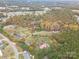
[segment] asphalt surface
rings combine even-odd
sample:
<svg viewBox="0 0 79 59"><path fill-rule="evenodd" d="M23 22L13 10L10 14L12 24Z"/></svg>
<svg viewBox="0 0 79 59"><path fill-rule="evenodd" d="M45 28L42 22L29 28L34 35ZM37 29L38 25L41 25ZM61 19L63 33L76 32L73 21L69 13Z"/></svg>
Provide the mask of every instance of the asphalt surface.
<svg viewBox="0 0 79 59"><path fill-rule="evenodd" d="M19 54L18 49L17 49L15 44L2 34L0 32L0 36L4 38L0 40L2 40L7 41L5 42L9 42L8 43L12 48L15 54L15 58L18 59L19 59Z"/></svg>

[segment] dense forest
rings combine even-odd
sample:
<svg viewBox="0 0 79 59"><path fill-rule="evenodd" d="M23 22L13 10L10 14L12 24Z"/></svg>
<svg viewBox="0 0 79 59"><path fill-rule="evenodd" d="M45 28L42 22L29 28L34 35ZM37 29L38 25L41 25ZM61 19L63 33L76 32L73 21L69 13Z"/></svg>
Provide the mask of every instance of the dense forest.
<svg viewBox="0 0 79 59"><path fill-rule="evenodd" d="M22 16L24 15L16 16L9 18L5 24L6 25L12 25L10 24L14 25L12 24L17 25L24 27L33 27L37 28L40 27L41 29L48 30L52 30L51 27L54 27L52 26L56 24L61 25L57 27L60 27L61 26L66 23L68 24L71 23L75 23L76 22L76 18L74 17L74 13L70 10L65 9L61 10L54 10L50 11L43 15L39 15L37 16L33 14L34 15L26 15ZM55 25L55 27L56 27L56 26Z"/></svg>
<svg viewBox="0 0 79 59"><path fill-rule="evenodd" d="M33 14L34 15L25 15L15 16L8 19L6 23L4 23L4 27L6 25L18 25L20 27L24 28L22 31L22 32L26 33L23 30L24 30L27 31L25 30L27 28L25 27L29 28L33 28L32 29L33 32L31 32L32 34L31 36L27 38L28 37L23 38L21 41L17 40L15 40L16 44L22 48L22 50L28 50L31 54L32 55L34 56L34 59L79 59L79 37L78 39L79 31L79 25L76 21L76 17L75 19L74 14L71 10L67 9L62 9L64 10L52 10L46 13L47 14L39 15L37 16ZM26 44L26 42L30 42L30 45ZM45 47L43 48L40 46L45 45ZM9 34L8 37L10 37L10 40L11 38ZM44 31L44 33L42 34L41 33ZM14 42L13 36L12 39ZM35 32L36 34L35 36L34 34ZM46 33L46 35L42 35L45 34ZM53 33L56 32L58 33ZM51 33L53 34L48 34ZM58 31L60 32L57 32Z"/></svg>

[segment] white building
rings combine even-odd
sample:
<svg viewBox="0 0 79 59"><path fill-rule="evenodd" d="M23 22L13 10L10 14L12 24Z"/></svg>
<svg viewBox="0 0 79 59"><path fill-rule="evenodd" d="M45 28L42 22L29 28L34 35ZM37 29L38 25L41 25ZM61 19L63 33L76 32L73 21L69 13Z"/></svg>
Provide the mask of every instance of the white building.
<svg viewBox="0 0 79 59"><path fill-rule="evenodd" d="M30 53L28 51L24 51L24 54L23 52L24 59L31 59Z"/></svg>
<svg viewBox="0 0 79 59"><path fill-rule="evenodd" d="M30 8L28 7L23 7L20 9L25 10L30 10Z"/></svg>
<svg viewBox="0 0 79 59"><path fill-rule="evenodd" d="M43 11L50 11L51 9L47 7L43 9L45 10Z"/></svg>
<svg viewBox="0 0 79 59"><path fill-rule="evenodd" d="M6 7L0 7L1 10L6 9Z"/></svg>
<svg viewBox="0 0 79 59"><path fill-rule="evenodd" d="M3 54L1 50L0 51L0 56L3 56Z"/></svg>
<svg viewBox="0 0 79 59"><path fill-rule="evenodd" d="M63 8L61 7L54 7L51 9L60 10Z"/></svg>
<svg viewBox="0 0 79 59"><path fill-rule="evenodd" d="M21 15L32 14L34 12L10 12L6 14L9 16L9 17Z"/></svg>

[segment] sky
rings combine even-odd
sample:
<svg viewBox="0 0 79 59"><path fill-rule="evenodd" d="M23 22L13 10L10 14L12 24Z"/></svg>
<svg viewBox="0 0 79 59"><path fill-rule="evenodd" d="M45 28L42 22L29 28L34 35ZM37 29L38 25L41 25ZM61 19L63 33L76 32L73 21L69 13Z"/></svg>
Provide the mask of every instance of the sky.
<svg viewBox="0 0 79 59"><path fill-rule="evenodd" d="M79 1L79 0L45 0L46 1ZM39 0L40 1L45 1L43 0ZM34 0L34 1L38 1L38 0ZM33 1L33 0L32 0L32 1Z"/></svg>
<svg viewBox="0 0 79 59"><path fill-rule="evenodd" d="M4 0L7 1L79 1L79 0Z"/></svg>
<svg viewBox="0 0 79 59"><path fill-rule="evenodd" d="M79 0L14 0L17 1L79 1ZM8 1L9 0L7 0L7 1Z"/></svg>
<svg viewBox="0 0 79 59"><path fill-rule="evenodd" d="M79 0L40 0L43 1L79 1ZM35 0L37 1L39 0Z"/></svg>
<svg viewBox="0 0 79 59"><path fill-rule="evenodd" d="M79 1L79 0L29 0L30 1ZM24 0L26 1L28 1L26 0ZM18 1L19 1L20 0L18 0Z"/></svg>
<svg viewBox="0 0 79 59"><path fill-rule="evenodd" d="M79 1L79 0L46 0L49 1Z"/></svg>

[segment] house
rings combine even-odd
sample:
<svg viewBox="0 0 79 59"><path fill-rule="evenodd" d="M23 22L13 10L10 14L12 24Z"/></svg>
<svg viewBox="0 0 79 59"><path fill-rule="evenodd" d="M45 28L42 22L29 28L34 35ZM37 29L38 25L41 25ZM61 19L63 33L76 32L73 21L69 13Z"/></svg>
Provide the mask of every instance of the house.
<svg viewBox="0 0 79 59"><path fill-rule="evenodd" d="M42 49L47 48L50 46L48 44L44 43L39 46L41 50Z"/></svg>

